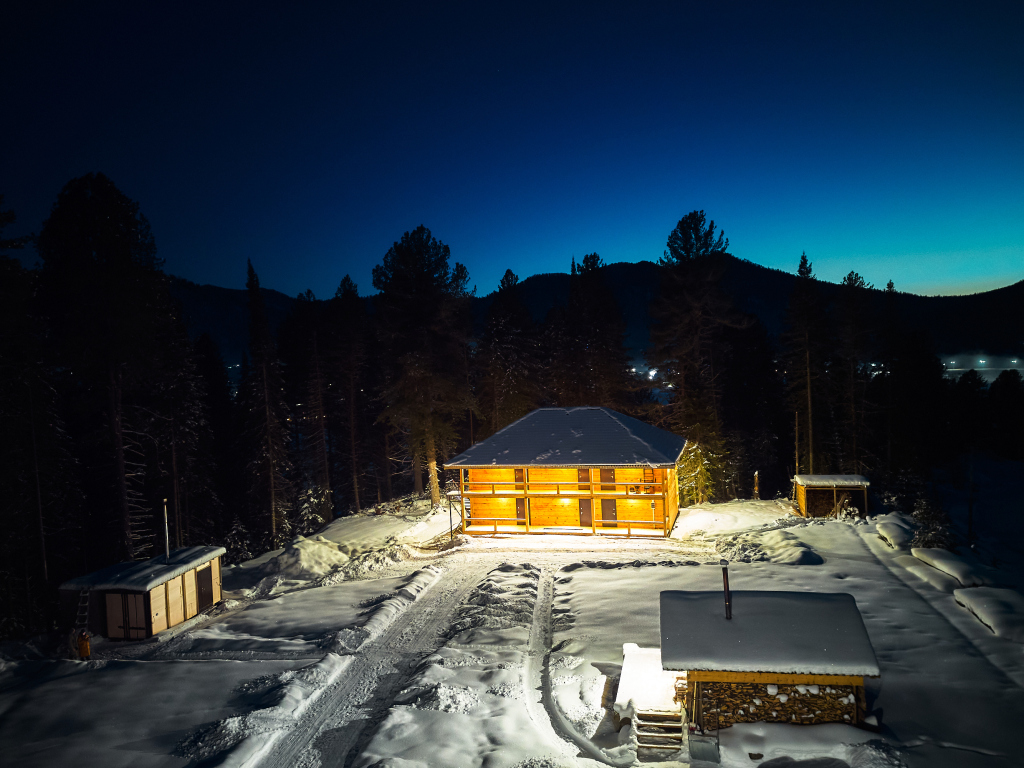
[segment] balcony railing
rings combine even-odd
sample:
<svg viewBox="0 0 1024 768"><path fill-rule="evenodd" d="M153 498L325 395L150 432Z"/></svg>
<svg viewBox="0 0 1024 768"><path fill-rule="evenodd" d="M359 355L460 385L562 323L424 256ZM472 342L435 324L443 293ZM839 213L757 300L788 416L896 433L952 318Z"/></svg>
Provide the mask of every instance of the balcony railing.
<svg viewBox="0 0 1024 768"><path fill-rule="evenodd" d="M466 534L481 533L487 529L494 534L501 532L508 533L523 531L527 533L570 532L582 533L588 531L586 526L539 526L522 519L506 517L478 517L466 516L463 529ZM595 516L590 523L589 532L593 534L630 537L644 533L634 533L634 529L658 533L662 537L666 535L666 522L661 520L615 519L603 520Z"/></svg>
<svg viewBox="0 0 1024 768"><path fill-rule="evenodd" d="M481 496L557 496L580 497L600 496L615 497L627 496L642 498L655 498L664 496L664 485L660 483L628 482L603 482L581 483L577 481L567 482L520 482L508 481L490 482L470 481L464 484L463 495L468 497Z"/></svg>

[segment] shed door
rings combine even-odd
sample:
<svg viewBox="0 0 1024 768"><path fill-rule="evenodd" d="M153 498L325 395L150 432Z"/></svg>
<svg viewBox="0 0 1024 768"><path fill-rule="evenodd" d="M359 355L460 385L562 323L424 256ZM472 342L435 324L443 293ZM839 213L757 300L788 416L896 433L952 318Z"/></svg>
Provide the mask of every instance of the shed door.
<svg viewBox="0 0 1024 768"><path fill-rule="evenodd" d="M526 498L516 498L516 512L517 524L521 523L525 524L526 520Z"/></svg>
<svg viewBox="0 0 1024 768"><path fill-rule="evenodd" d="M120 639L125 637L124 626L124 619L121 598L121 593L108 592L105 596L106 602L107 629L106 636L113 639Z"/></svg>
<svg viewBox="0 0 1024 768"><path fill-rule="evenodd" d="M211 563L211 571L213 575L213 596L215 602L219 602L222 598L221 576L220 561L220 557L216 557Z"/></svg>
<svg viewBox="0 0 1024 768"><path fill-rule="evenodd" d="M208 566L197 570L196 574L197 584L197 600L198 610L201 611L213 605L214 600L213 595L213 576L212 567Z"/></svg>
<svg viewBox="0 0 1024 768"><path fill-rule="evenodd" d="M197 613L196 575L194 569L183 573L183 584L185 615L186 620L194 617Z"/></svg>
<svg viewBox="0 0 1024 768"><path fill-rule="evenodd" d="M617 512L615 499L601 499L601 506L602 527L617 527Z"/></svg>
<svg viewBox="0 0 1024 768"><path fill-rule="evenodd" d="M587 527L592 527L592 499L580 499L579 501L580 526Z"/></svg>
<svg viewBox="0 0 1024 768"><path fill-rule="evenodd" d="M167 589L166 600L167 598L167 619L168 627L173 627L183 622L185 618L184 611L183 588L183 580L180 575L166 583Z"/></svg>
<svg viewBox="0 0 1024 768"><path fill-rule="evenodd" d="M142 639L148 636L147 623L147 612L145 602L145 595L136 593L121 593L111 592L106 594L108 637L119 639Z"/></svg>

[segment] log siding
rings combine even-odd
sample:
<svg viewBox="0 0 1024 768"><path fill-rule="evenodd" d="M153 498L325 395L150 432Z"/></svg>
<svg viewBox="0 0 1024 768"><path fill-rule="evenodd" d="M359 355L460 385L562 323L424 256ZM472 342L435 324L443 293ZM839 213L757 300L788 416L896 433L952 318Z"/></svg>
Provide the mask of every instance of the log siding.
<svg viewBox="0 0 1024 768"><path fill-rule="evenodd" d="M463 501L462 531L470 536L502 533L570 533L598 535L664 537L669 535L678 513L678 493L675 467L468 467L459 470L459 494Z"/></svg>

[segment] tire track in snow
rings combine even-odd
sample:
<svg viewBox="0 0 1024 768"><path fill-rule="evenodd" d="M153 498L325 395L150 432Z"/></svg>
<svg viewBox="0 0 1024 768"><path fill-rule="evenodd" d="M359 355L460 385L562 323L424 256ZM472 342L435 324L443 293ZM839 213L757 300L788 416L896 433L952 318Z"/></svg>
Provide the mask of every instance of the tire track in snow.
<svg viewBox="0 0 1024 768"><path fill-rule="evenodd" d="M530 634L523 680L526 706L531 719L539 731L547 732L551 739L565 744L567 754L574 754L578 746L555 726L548 708L550 695L547 671L553 636L551 624L553 597L553 569L549 566L544 566L539 576L532 625Z"/></svg>
<svg viewBox="0 0 1024 768"><path fill-rule="evenodd" d="M321 695L309 713L263 761L262 765L289 768L296 766L350 766L366 745L418 665L444 643L444 633L450 625L457 609L492 568L492 564L488 561L454 564L434 587L406 609L381 636L367 643L356 653L353 662L337 682Z"/></svg>
<svg viewBox="0 0 1024 768"><path fill-rule="evenodd" d="M539 685L541 696L540 702L535 701L531 691L527 692L527 701L531 717L540 729L549 730L570 749L576 748L581 754L575 759L578 766L616 765L592 742L578 734L559 709L553 697L550 672L550 657L553 639L552 618L554 583L554 570L550 567L544 567L540 576L527 658L528 672L528 685L535 691Z"/></svg>

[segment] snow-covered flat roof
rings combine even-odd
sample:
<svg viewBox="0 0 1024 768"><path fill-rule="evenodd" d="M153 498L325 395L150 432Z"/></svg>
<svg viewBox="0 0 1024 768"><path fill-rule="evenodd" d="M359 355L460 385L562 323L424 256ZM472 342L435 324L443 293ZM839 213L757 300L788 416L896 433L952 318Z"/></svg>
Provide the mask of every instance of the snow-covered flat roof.
<svg viewBox="0 0 1024 768"><path fill-rule="evenodd" d="M870 485L869 481L865 476L859 475L794 475L794 481L798 484L807 487L866 487Z"/></svg>
<svg viewBox="0 0 1024 768"><path fill-rule="evenodd" d="M120 563L95 572L68 580L59 587L63 590L113 590L139 592L148 592L159 585L226 553L225 547L196 546L171 551L169 561L162 555L146 561Z"/></svg>
<svg viewBox="0 0 1024 768"><path fill-rule="evenodd" d="M671 466L676 463L686 443L684 438L609 409L594 407L542 408L532 412L446 462L445 467L527 466Z"/></svg>
<svg viewBox="0 0 1024 768"><path fill-rule="evenodd" d="M878 676L881 672L855 599L848 593L786 592L778 591L732 591L732 619L725 619L723 591L662 591L660 595L662 662L665 669L684 670L863 676Z"/></svg>
<svg viewBox="0 0 1024 768"><path fill-rule="evenodd" d="M664 712L679 713L682 704L675 701L675 683L679 673L665 670L662 665L660 648L642 648L633 643L624 643L623 648L623 663L614 708L621 717L633 717L636 712Z"/></svg>

